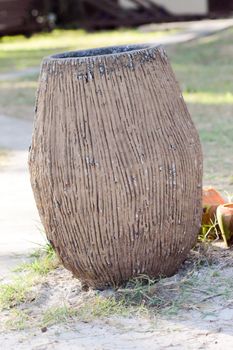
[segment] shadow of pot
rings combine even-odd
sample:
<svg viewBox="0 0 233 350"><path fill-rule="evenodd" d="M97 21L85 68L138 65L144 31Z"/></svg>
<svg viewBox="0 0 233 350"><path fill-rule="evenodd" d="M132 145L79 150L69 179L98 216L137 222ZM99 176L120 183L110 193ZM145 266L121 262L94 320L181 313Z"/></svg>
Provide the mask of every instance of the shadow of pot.
<svg viewBox="0 0 233 350"><path fill-rule="evenodd" d="M202 221L202 225L208 225L215 221L215 217L217 208L220 205L225 204L225 200L222 197L218 191L211 187L204 187L203 190L202 200L203 212Z"/></svg>
<svg viewBox="0 0 233 350"><path fill-rule="evenodd" d="M228 204L219 205L217 209L217 218L218 222L225 244L228 246L233 237L233 203L226 203Z"/></svg>

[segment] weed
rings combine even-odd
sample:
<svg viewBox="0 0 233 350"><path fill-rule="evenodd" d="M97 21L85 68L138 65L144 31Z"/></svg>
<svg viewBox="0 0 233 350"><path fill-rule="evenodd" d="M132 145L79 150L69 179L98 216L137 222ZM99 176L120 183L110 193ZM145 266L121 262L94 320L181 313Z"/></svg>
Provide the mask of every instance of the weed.
<svg viewBox="0 0 233 350"><path fill-rule="evenodd" d="M68 321L72 318L78 320L87 322L91 321L95 319L101 319L108 318L114 316L120 316L124 317L135 316L140 316L148 314L148 310L143 304L139 303L132 303L126 302L126 300L115 293L110 296L105 296L101 293L92 291L89 295L86 295L85 298L78 302L76 306L71 307L66 304L57 307L57 306L47 309L44 314L42 320L42 325L45 326Z"/></svg>
<svg viewBox="0 0 233 350"><path fill-rule="evenodd" d="M217 218L215 215L214 221L212 220L211 219L209 224L202 224L200 232L198 239L202 242L219 240L221 234L219 229L218 224Z"/></svg>
<svg viewBox="0 0 233 350"><path fill-rule="evenodd" d="M77 311L76 310L71 308L65 304L64 305L57 307L55 307L55 306L48 309L44 312L42 319L42 326L50 326L54 324L58 324L61 323L66 322L73 318L77 315Z"/></svg>
<svg viewBox="0 0 233 350"><path fill-rule="evenodd" d="M57 267L59 263L55 253L51 246L48 243L44 248L39 250L34 253L35 259L30 263L24 263L18 267L13 271L18 272L24 272L19 276L15 277L12 282L8 283L4 283L0 285L0 310L12 308L20 304L30 301L34 298L32 291L32 287L37 283L40 282L40 276L46 275Z"/></svg>
<svg viewBox="0 0 233 350"><path fill-rule="evenodd" d="M20 304L33 299L33 297L31 291L31 287L35 284L36 280L31 276L25 275L24 278L17 276L11 283L1 284L0 287L0 310L13 308L14 307Z"/></svg>
<svg viewBox="0 0 233 350"><path fill-rule="evenodd" d="M107 298L100 295L96 295L89 300L88 300L80 306L77 310L77 319L84 321L89 321L95 319L99 319L108 318L114 316L128 317L132 316L136 317L148 314L148 310L146 309L144 305L140 304L135 305L125 304L125 300L121 299L115 295Z"/></svg>
<svg viewBox="0 0 233 350"><path fill-rule="evenodd" d="M24 263L22 264L13 271L17 272L21 272L24 271L35 273L39 275L46 275L51 271L57 268L59 264L59 261L54 250L50 244L46 244L43 248L36 250L32 255L31 253L31 257L33 257L33 261L29 263Z"/></svg>
<svg viewBox="0 0 233 350"><path fill-rule="evenodd" d="M27 271L30 272L30 271L40 275L45 275L49 273L49 272L53 270L58 266L58 262L57 259L52 259L46 256L45 257L37 259L30 263L24 263L16 269L14 270L17 272Z"/></svg>
<svg viewBox="0 0 233 350"><path fill-rule="evenodd" d="M10 314L7 320L4 325L4 328L8 330L22 330L26 328L28 323L30 319L28 313L22 310L16 309L12 309L14 310L11 310Z"/></svg>
<svg viewBox="0 0 233 350"><path fill-rule="evenodd" d="M153 306L159 307L163 305L165 301L160 296L156 294L156 284L158 280L151 279L147 276L143 275L133 279L127 283L126 287L121 289L117 291L117 295L119 299L124 301L124 305L128 306L145 305L151 307L155 307Z"/></svg>

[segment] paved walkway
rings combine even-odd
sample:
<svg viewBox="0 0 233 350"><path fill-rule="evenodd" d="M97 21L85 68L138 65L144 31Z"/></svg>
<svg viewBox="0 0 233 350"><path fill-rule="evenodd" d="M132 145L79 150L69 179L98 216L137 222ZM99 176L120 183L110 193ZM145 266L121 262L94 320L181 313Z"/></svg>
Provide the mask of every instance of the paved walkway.
<svg viewBox="0 0 233 350"><path fill-rule="evenodd" d="M0 169L0 278L8 273L12 267L18 264L29 252L40 244L44 244L45 240L31 190L27 164L28 149L31 140L32 122L3 116L0 116L0 149L4 148L10 151L9 161L4 167ZM161 38L154 42L156 44L166 45L173 44L195 39L199 37L212 34L217 31L225 29L233 25L233 19L227 19L225 20L211 20L207 21L191 22L183 32ZM32 73L38 72L38 69L34 69L29 68L25 71L0 75L0 79L9 79Z"/></svg>
<svg viewBox="0 0 233 350"><path fill-rule="evenodd" d="M38 244L45 244L45 239L42 234L42 229L35 205L30 185L30 181L27 166L28 148L30 143L32 128L32 123L18 119L0 116L0 147L9 151L9 155L7 159L7 163L0 169L0 278L7 274L11 269L25 259L29 252L38 247Z"/></svg>
<svg viewBox="0 0 233 350"><path fill-rule="evenodd" d="M182 31L175 34L166 36L158 39L158 43L164 46L186 42L193 40L206 36L212 35L220 31L224 30L233 26L233 18L228 19L210 20L205 20L193 22L186 22L187 24L186 28ZM153 24L149 25L148 29L153 30ZM177 23L177 27L179 28L179 23Z"/></svg>

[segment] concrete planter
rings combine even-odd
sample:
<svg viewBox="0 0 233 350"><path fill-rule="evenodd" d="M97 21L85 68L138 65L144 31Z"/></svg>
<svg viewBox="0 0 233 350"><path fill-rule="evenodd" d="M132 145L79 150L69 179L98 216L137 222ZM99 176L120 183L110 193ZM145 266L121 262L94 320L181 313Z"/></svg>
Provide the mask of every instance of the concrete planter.
<svg viewBox="0 0 233 350"><path fill-rule="evenodd" d="M202 152L197 132L192 122L166 55L162 49L144 45L137 45L70 52L45 58L42 65L36 108L35 126L29 160L32 186L38 208L48 239L53 245L65 266L86 284L100 289L108 285L117 286L132 277L144 274L154 277L174 274L196 241L201 222L202 210Z"/></svg>

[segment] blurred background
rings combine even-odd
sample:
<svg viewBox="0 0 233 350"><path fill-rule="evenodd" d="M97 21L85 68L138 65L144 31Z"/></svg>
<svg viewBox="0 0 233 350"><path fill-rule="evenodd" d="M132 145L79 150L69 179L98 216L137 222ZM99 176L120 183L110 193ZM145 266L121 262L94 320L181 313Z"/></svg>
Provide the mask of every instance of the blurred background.
<svg viewBox="0 0 233 350"><path fill-rule="evenodd" d="M23 33L27 35L40 30L50 30L56 26L64 27L83 28L90 30L113 28L124 26L136 26L142 24L156 22L167 22L200 19L209 17L214 18L221 16L228 16L233 10L233 2L229 0L147 0L51 0L0 0L0 32L2 35L9 34Z"/></svg>
<svg viewBox="0 0 233 350"><path fill-rule="evenodd" d="M233 0L74 0L0 0L0 275L14 263L13 254L23 254L34 245L43 242L39 220L31 191L27 167L28 148L30 144L34 113L34 104L40 64L43 57L58 52L111 45L148 42L165 46L171 63L182 89L184 97L200 135L204 156L204 184L213 186L230 197L233 192L233 36Z"/></svg>

